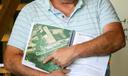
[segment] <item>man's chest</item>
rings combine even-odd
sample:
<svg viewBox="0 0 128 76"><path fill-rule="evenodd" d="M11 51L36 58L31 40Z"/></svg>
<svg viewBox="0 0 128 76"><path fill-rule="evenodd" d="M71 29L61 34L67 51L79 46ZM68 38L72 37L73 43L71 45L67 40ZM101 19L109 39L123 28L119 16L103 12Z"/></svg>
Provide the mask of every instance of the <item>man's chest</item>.
<svg viewBox="0 0 128 76"><path fill-rule="evenodd" d="M86 35L90 35L94 37L100 34L100 28L99 21L97 16L98 16L96 11L94 9L90 10L86 9L85 11L78 11L73 13L71 17L68 18L64 16L65 15L59 13L55 14L54 12L48 11L46 13L46 10L37 10L38 14L35 15L35 17L33 17L33 23L37 23L53 26L55 26L67 29L74 30L78 32L80 32Z"/></svg>

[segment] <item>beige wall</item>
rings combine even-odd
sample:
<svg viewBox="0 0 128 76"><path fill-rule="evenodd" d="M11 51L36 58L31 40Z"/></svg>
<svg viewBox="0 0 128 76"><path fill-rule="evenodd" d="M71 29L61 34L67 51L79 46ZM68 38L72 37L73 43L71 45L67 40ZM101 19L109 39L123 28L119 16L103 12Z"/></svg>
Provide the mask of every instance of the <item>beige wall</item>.
<svg viewBox="0 0 128 76"><path fill-rule="evenodd" d="M128 18L128 0L111 0L111 1L113 4L118 14L121 19L124 18Z"/></svg>
<svg viewBox="0 0 128 76"><path fill-rule="evenodd" d="M128 76L128 40L127 43L126 47L117 52L112 55L111 64L111 76ZM128 19L128 0L111 0L119 16L121 20L126 19ZM128 28L128 24L123 24L124 29L125 28ZM124 32L127 34L128 36L128 32Z"/></svg>
<svg viewBox="0 0 128 76"><path fill-rule="evenodd" d="M126 47L121 50L117 52L112 55L111 64L111 68L110 66L111 70L111 75L109 76L128 76L128 45ZM128 40L127 43L128 44Z"/></svg>

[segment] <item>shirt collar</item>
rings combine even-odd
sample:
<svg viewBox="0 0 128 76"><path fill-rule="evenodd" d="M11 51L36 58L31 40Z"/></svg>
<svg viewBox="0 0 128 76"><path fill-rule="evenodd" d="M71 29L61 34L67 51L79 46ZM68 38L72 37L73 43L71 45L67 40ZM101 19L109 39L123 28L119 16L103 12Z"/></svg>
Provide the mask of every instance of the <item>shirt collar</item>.
<svg viewBox="0 0 128 76"><path fill-rule="evenodd" d="M51 6L51 4L50 0L36 0L37 4L38 2L41 7L45 7L45 9L49 10Z"/></svg>
<svg viewBox="0 0 128 76"><path fill-rule="evenodd" d="M45 7L45 9L50 10L54 7L52 5L50 1L51 0L37 0L40 4L41 5ZM85 6L85 1L83 0L78 0L78 2L76 6L76 9L81 8L84 4Z"/></svg>
<svg viewBox="0 0 128 76"><path fill-rule="evenodd" d="M85 4L84 0L78 0L78 2L76 6L76 9L81 8L82 8Z"/></svg>

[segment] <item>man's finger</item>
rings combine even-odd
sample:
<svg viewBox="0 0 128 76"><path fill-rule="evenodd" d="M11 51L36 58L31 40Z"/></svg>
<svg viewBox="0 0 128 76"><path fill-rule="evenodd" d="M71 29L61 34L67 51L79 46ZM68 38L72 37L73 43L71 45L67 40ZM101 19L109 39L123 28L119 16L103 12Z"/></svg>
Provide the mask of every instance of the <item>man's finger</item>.
<svg viewBox="0 0 128 76"><path fill-rule="evenodd" d="M44 64L53 59L53 57L51 55L47 57L43 62Z"/></svg>
<svg viewBox="0 0 128 76"><path fill-rule="evenodd" d="M63 73L67 74L68 73L72 70L68 69L63 69L63 71L62 69Z"/></svg>
<svg viewBox="0 0 128 76"><path fill-rule="evenodd" d="M58 60L56 59L52 59L52 62L57 65L58 65Z"/></svg>

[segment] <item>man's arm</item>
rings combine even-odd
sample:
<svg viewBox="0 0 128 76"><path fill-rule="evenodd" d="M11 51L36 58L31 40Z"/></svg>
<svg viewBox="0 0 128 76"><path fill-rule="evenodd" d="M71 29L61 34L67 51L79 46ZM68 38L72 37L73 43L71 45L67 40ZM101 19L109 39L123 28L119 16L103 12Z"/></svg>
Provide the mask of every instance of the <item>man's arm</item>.
<svg viewBox="0 0 128 76"><path fill-rule="evenodd" d="M7 47L4 53L4 62L5 68L6 68L12 73L17 75L18 76L66 76L66 73L70 72L67 70L66 69L61 71L61 70L54 71L48 74L46 73L35 70L32 69L21 64L22 59L23 55L23 51L19 50L19 49L12 46L7 46Z"/></svg>
<svg viewBox="0 0 128 76"><path fill-rule="evenodd" d="M103 31L104 33L100 36L90 41L80 44L75 48L80 51L77 51L79 56L81 57L96 56L101 56L108 55L119 50L120 49L125 46L126 42L125 44L125 37L121 23L117 22L112 23L108 24L104 27Z"/></svg>
<svg viewBox="0 0 128 76"><path fill-rule="evenodd" d="M55 63L62 66L63 67L67 66L73 62L76 58L86 57L95 56L103 56L108 55L119 50L120 49L125 46L125 37L121 23L117 22L115 22L113 23L108 24L104 27L103 31L104 29L103 33L104 32L103 34L94 39L80 44L65 48L62 48L58 50L47 58L44 62L45 63L49 61L50 60L51 60Z"/></svg>
<svg viewBox="0 0 128 76"><path fill-rule="evenodd" d="M29 68L21 64L22 59L23 55L23 51L19 50L19 49L12 46L7 46L7 47L4 53L4 62L5 68L6 68L11 72L19 76L46 76L46 73L40 72Z"/></svg>

